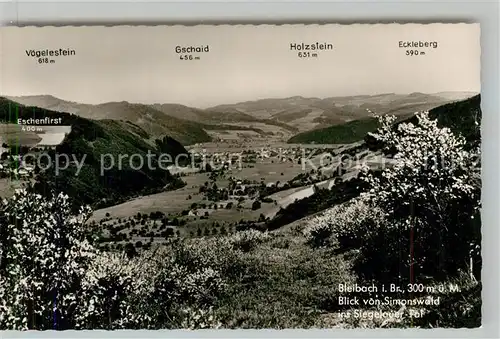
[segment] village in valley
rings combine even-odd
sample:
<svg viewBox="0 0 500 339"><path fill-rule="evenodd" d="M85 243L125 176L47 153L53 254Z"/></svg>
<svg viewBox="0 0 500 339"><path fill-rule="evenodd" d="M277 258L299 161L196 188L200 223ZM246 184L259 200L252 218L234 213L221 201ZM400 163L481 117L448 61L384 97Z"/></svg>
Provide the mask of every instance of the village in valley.
<svg viewBox="0 0 500 339"><path fill-rule="evenodd" d="M360 160L369 154L357 154L355 159L346 154L348 150L357 147L360 143L341 145L295 145L276 140L259 138L252 140L248 137L243 139L215 137L213 142L195 144L188 147L190 163L182 166L173 164L168 167L170 173L180 178L185 184L182 188L134 198L120 204L96 210L90 222L95 225L100 224L102 246L109 248L121 248L129 243L137 247L147 247L154 243L167 241L174 237L196 237L229 234L245 228L250 224L254 226L269 220L292 203L312 195L319 189L331 189L333 185L343 180L349 180L357 175L355 167L360 165ZM5 186L7 181L12 189L18 188L32 181L37 171L37 157L30 158L30 164L14 151L4 147L0 161L0 172ZM37 143L29 150L36 154L53 149L54 145Z"/></svg>

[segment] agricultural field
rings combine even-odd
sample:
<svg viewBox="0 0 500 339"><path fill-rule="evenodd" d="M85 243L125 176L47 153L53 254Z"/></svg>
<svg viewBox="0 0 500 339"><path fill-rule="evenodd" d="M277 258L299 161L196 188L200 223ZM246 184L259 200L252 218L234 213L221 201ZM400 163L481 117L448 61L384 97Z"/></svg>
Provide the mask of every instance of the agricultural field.
<svg viewBox="0 0 500 339"><path fill-rule="evenodd" d="M244 221L257 221L274 216L280 208L285 208L291 203L313 194L312 184L318 183L320 187L331 185L327 179L336 175L342 159L342 152L360 145L328 145L308 146L303 149L297 146L291 147L285 143L279 143L275 146L269 146L269 139L266 145L255 142L251 148L247 147L246 143L241 140L237 143L229 142L220 142L194 145L189 150L195 154L204 154L206 162L210 163L215 155L233 159L233 163L215 176L211 173L195 172L189 169L185 170L177 169L175 173L182 173L180 178L185 182L184 186L175 190L167 191L135 198L123 203L94 211L91 219L97 221L107 218L113 220L126 218L141 213L147 215L158 212L170 218L174 217L185 222L184 227L179 231L181 236L189 236L199 228L210 227L214 224L234 224ZM253 186L257 192L235 196L211 198L201 192L205 188L215 184L218 190L230 190L230 185L238 185L238 182L249 189ZM301 161L303 157L308 160L303 166ZM294 186L289 189L287 185ZM306 176L308 181L303 181ZM262 187L266 188L265 194Z"/></svg>

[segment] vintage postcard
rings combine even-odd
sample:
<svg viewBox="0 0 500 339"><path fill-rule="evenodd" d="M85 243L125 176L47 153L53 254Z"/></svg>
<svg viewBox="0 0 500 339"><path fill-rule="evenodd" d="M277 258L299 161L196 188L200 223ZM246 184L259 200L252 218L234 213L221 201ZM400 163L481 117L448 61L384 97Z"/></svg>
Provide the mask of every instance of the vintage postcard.
<svg viewBox="0 0 500 339"><path fill-rule="evenodd" d="M480 26L464 24L241 25L74 27L1 27L0 33L0 330L137 329L448 328L481 327L481 189Z"/></svg>

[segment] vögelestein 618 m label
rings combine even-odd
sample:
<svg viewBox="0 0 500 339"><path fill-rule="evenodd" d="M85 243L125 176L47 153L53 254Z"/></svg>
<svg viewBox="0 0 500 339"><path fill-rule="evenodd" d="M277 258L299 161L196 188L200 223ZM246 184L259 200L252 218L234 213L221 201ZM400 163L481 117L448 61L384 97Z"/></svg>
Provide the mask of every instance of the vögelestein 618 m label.
<svg viewBox="0 0 500 339"><path fill-rule="evenodd" d="M36 49L25 50L26 55L35 59L40 64L52 64L56 63L56 59L62 57L75 56L77 52L73 49L67 48L63 49L62 47L58 49L52 49L34 50Z"/></svg>

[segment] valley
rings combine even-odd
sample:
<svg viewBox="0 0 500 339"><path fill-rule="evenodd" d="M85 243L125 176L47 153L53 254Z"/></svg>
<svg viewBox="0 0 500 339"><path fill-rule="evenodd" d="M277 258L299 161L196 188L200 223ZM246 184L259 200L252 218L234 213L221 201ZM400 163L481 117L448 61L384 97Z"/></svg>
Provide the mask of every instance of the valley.
<svg viewBox="0 0 500 339"><path fill-rule="evenodd" d="M371 96L335 97L324 99L296 97L281 99L269 99L198 109L176 104L131 104L126 102L91 105L69 102L49 96L11 97L6 99L10 105L30 105L19 111L38 112L37 116L62 116L69 126L63 127L47 126L47 135L30 132L21 133L16 124L3 124L4 139L10 146L17 140L33 148L52 142L55 152L84 154L88 157L81 174L75 178L71 166L59 176L49 173L5 172L0 180L1 196L8 196L25 182L35 182L41 187L64 187L78 202L93 205L92 223L101 225L103 245L110 248L123 246L127 242L150 246L173 237L196 237L231 233L251 225L265 228L297 202L311 199L319 192L334 192L355 181L363 164L371 168L388 164L381 154L368 150L364 142L366 134L377 129L376 121L370 116L370 112L395 114L400 121L410 118L414 109L429 108L464 97L467 93L447 93L443 97L419 93L400 95L391 93ZM145 168L134 172L132 164L120 172L113 168L100 177L97 172L103 161L102 154L144 154L146 152L186 155L190 163L170 164L167 171ZM13 168L12 161L4 158L2 167ZM66 128L62 134L57 129Z"/></svg>

